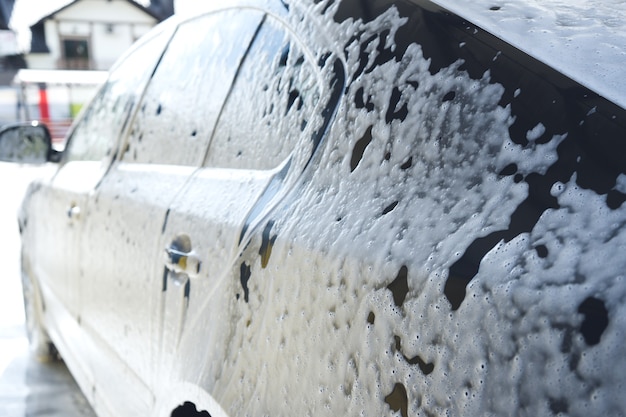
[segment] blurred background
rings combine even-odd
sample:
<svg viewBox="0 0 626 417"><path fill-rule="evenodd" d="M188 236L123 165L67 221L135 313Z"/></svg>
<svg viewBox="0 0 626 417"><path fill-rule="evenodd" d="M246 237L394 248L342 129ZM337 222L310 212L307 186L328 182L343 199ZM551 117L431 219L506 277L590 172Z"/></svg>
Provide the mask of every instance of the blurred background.
<svg viewBox="0 0 626 417"><path fill-rule="evenodd" d="M85 103L89 101L99 86L106 78L106 72L123 53L137 40L160 22L174 13L174 0L0 0L0 125L21 121L40 120L47 124L58 147L62 147L64 137L71 123Z"/></svg>

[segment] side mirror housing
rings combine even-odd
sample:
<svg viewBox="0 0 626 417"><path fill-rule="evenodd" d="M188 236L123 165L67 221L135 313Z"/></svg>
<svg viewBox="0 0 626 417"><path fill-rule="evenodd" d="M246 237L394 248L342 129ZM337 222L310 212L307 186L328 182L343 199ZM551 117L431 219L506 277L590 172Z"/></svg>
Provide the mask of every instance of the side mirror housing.
<svg viewBox="0 0 626 417"><path fill-rule="evenodd" d="M52 149L51 140L51 136L47 127L43 124L37 122L27 123L11 124L0 128L0 161L30 164L42 164L46 162L58 162L60 154Z"/></svg>

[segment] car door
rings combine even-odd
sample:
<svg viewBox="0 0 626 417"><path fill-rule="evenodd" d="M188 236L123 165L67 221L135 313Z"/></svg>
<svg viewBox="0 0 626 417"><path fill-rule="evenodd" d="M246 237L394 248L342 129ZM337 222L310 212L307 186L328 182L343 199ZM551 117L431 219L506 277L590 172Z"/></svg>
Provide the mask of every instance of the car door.
<svg viewBox="0 0 626 417"><path fill-rule="evenodd" d="M70 135L61 166L49 184L44 184L30 199L31 208L38 214L28 219L35 233L32 240L35 250L25 250L26 258L32 253L31 267L41 282L50 316L49 331L56 345L76 371L81 370L87 373L87 365L80 361L83 345L76 325L80 323L81 300L78 283L83 272L82 267L81 236L84 231L85 210L90 194L101 180L114 156L119 137L142 90L164 46L163 33L148 40L138 47L136 53L112 70L108 79L77 123ZM139 72L137 68L147 68Z"/></svg>
<svg viewBox="0 0 626 417"><path fill-rule="evenodd" d="M84 301L81 311L82 322L94 346L91 361L98 384L97 389L103 398L116 398L115 403L125 404L124 410L113 410L113 415L146 415L152 399L153 370L156 366L159 329L158 305L163 286L162 273L154 274L154 264L163 260L156 253L168 207L192 174L203 162L215 124L238 68L262 18L262 13L250 10L234 18L230 12L210 14L184 22L177 29L151 79L117 158L89 200L85 217L84 245L80 291ZM113 383L123 375L125 384Z"/></svg>
<svg viewBox="0 0 626 417"><path fill-rule="evenodd" d="M236 265L239 254L246 245L250 234L297 182L319 145L332 116L343 85L343 73L325 78L313 56L279 19L267 15L244 60L217 124L203 168L196 173L172 203L161 236L159 249L162 255L160 271L163 277L161 354L159 362L161 378L168 381L184 379L196 383L201 378L207 379L202 388L211 388L221 371L231 331L229 325L235 304L249 302L245 265Z"/></svg>

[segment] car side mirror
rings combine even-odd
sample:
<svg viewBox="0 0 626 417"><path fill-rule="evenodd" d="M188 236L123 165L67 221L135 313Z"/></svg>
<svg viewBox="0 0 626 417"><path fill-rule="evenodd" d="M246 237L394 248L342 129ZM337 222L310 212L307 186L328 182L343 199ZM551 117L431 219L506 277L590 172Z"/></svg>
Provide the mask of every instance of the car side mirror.
<svg viewBox="0 0 626 417"><path fill-rule="evenodd" d="M46 162L58 162L60 154L52 149L51 138L48 128L43 124L37 122L13 124L0 128L0 161L30 164L42 164Z"/></svg>

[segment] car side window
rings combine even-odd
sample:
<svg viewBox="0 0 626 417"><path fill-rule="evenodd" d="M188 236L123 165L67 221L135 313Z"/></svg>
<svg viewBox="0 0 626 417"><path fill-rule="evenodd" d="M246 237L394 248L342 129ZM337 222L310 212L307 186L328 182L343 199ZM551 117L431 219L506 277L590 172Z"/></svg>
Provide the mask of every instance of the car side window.
<svg viewBox="0 0 626 417"><path fill-rule="evenodd" d="M263 18L263 12L251 10L232 10L205 15L182 24L178 29L168 47L149 85L132 127L122 158L126 162L198 166L202 163L218 116L243 58Z"/></svg>
<svg viewBox="0 0 626 417"><path fill-rule="evenodd" d="M319 75L317 67L311 64L305 52L299 45L292 34L268 16L255 38L244 60L216 127L205 166L224 168L265 170L275 168L285 161L300 142L320 100Z"/></svg>
<svg viewBox="0 0 626 417"><path fill-rule="evenodd" d="M138 101L145 86L156 64L162 53L169 36L169 32L164 32L147 41L111 70L110 76L91 103L75 127L69 139L65 157L67 161L83 160L88 161L99 161L112 152L117 143L118 137L124 130L131 115L132 110Z"/></svg>

